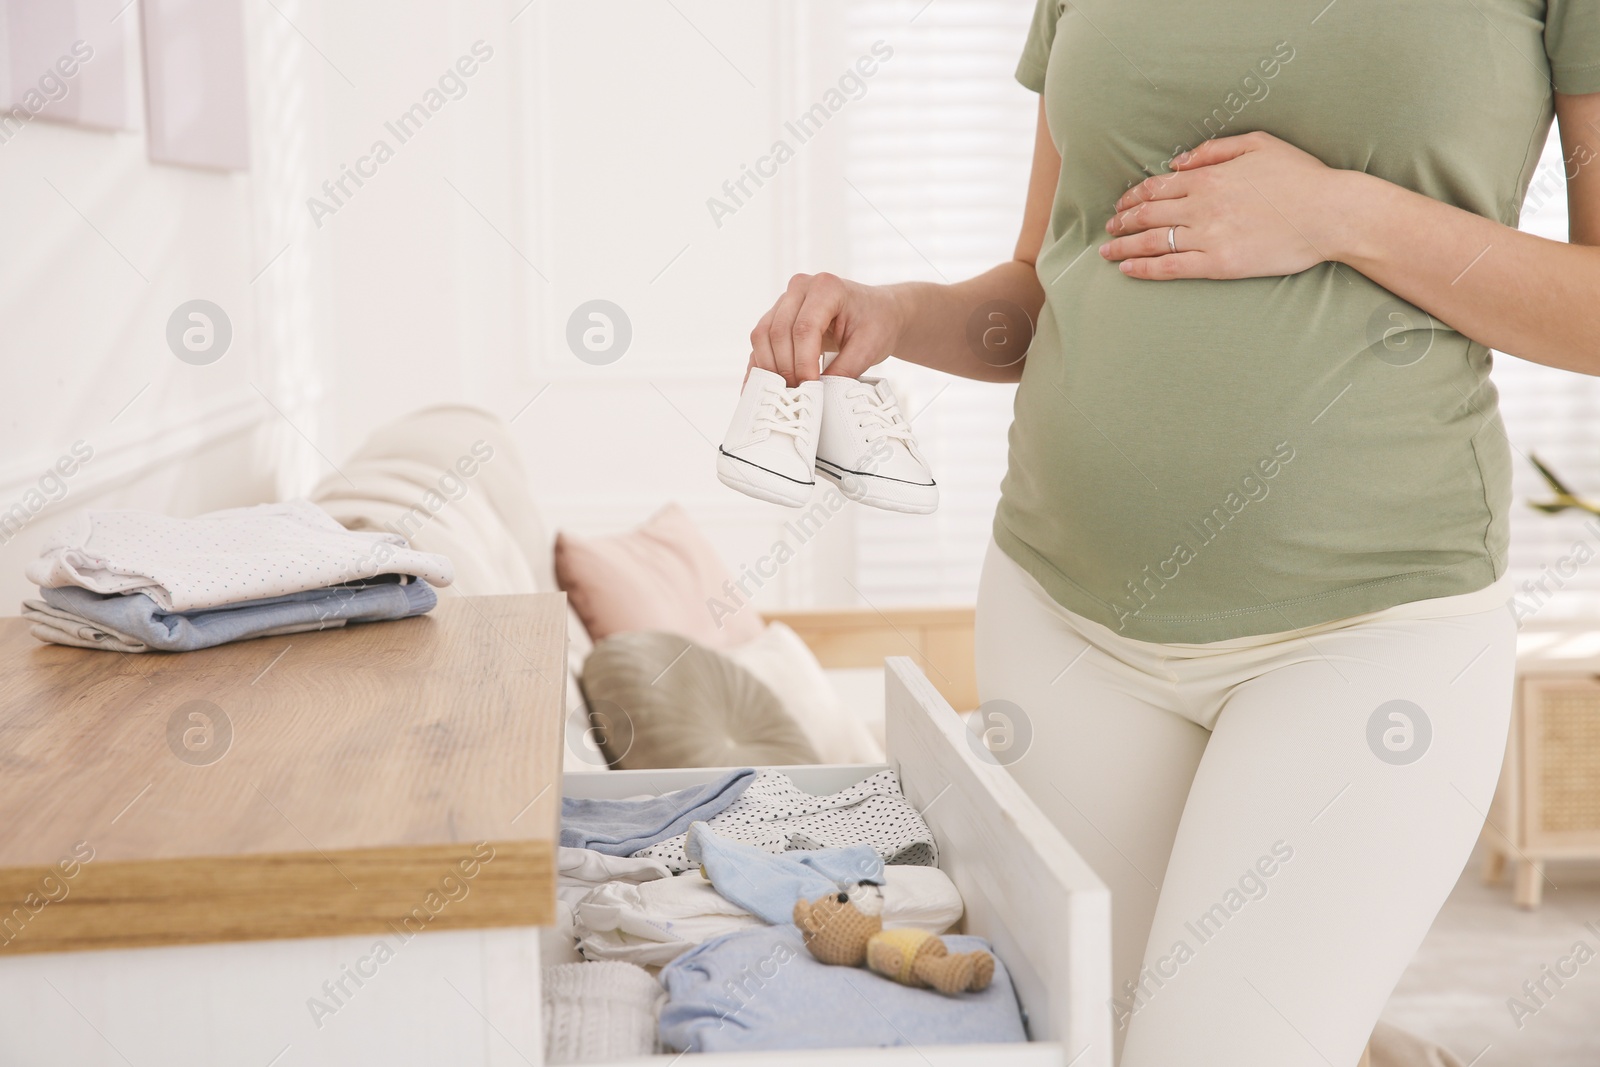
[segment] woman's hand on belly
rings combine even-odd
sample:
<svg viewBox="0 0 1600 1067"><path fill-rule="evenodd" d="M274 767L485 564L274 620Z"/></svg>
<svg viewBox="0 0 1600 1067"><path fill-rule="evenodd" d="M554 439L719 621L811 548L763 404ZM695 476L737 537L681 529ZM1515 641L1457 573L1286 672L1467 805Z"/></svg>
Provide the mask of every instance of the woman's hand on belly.
<svg viewBox="0 0 1600 1067"><path fill-rule="evenodd" d="M1154 280L1181 278L1229 279L1294 275L1330 258L1331 242L1325 235L1337 216L1339 172L1307 153L1271 135L1257 132L1210 140L1171 161L1172 172L1151 177L1122 195L1106 228L1115 237L1101 246L1099 253L1131 277Z"/></svg>

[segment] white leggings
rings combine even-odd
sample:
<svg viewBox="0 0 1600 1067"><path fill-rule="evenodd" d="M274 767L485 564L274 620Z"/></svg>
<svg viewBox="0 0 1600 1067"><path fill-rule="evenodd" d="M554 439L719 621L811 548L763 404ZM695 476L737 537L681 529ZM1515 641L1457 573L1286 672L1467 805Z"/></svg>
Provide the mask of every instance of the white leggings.
<svg viewBox="0 0 1600 1067"><path fill-rule="evenodd" d="M1032 736L1010 771L1111 889L1113 916L1113 1028L1124 1067L1355 1067L1384 1004L1463 869L1483 822L1499 772L1509 721L1516 627L1507 608L1437 618L1370 617L1322 626L1253 647L1163 645L1129 640L1060 607L1025 571L991 544L982 577L977 614L977 675L984 710L1014 717L1013 737Z"/></svg>

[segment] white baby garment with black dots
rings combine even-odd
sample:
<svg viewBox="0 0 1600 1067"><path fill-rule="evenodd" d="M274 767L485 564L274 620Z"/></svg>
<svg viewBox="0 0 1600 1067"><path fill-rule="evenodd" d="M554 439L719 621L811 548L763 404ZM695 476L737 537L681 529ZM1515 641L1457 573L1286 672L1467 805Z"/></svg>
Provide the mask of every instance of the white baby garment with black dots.
<svg viewBox="0 0 1600 1067"><path fill-rule="evenodd" d="M322 588L383 574L413 575L440 587L452 583L453 569L447 557L411 549L400 535L389 532L349 531L309 500L292 501L224 510L186 519L133 510L86 511L56 530L26 569L26 576L41 587L77 586L104 594L143 592L167 611L190 611Z"/></svg>
<svg viewBox="0 0 1600 1067"><path fill-rule="evenodd" d="M919 813L901 793L894 770L883 770L842 791L824 796L811 795L796 787L785 773L769 769L762 770L734 803L706 822L715 833L775 853L868 844L889 864L937 866L937 849L931 832ZM685 855L686 833L665 839L632 855L662 860L677 874L693 866Z"/></svg>

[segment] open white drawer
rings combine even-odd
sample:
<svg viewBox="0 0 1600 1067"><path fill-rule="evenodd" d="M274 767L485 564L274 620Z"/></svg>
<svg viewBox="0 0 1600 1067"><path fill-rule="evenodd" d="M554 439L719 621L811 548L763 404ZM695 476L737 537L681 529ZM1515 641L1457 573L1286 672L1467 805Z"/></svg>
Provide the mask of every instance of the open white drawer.
<svg viewBox="0 0 1600 1067"><path fill-rule="evenodd" d="M23 1067L124 1067L128 1063L186 1067L231 1063L302 1067L476 1065L483 1067L538 1067L542 1051L539 931L531 927L424 931L375 964L375 935L216 943L79 952L0 955L0 1001L9 1007L0 1030L0 1065ZM978 756L961 721L907 658L887 661L887 750L906 796L922 811L937 839L943 865L965 900L964 931L988 938L1010 971L1035 1039L1027 1044L698 1056L721 1064L758 1062L779 1067L903 1064L907 1067L943 1067L978 1062L1016 1067L1111 1067L1108 891L1004 770ZM716 770L575 773L564 778L567 795L620 797L675 789L716 775ZM881 768L866 765L783 768L799 786L818 793L833 792ZM632 1062L663 1064L674 1056Z"/></svg>
<svg viewBox="0 0 1600 1067"><path fill-rule="evenodd" d="M930 1065L981 1063L1021 1067L1110 1067L1112 1056L1110 1017L1110 904L1105 886L1003 768L980 756L961 720L908 658L887 660L887 754L907 798L921 811L936 837L943 868L961 892L967 910L960 931L988 938L1008 969L1027 1017L1032 1041L1025 1045L945 1046L765 1053L759 1061L777 1066L909 1064ZM565 796L616 798L675 790L716 777L715 768L568 774L564 779ZM798 787L820 794L838 791L882 768L861 766L782 767ZM751 1053L694 1056L695 1062L752 1062ZM624 1061L641 1065L671 1061L677 1057L663 1056Z"/></svg>

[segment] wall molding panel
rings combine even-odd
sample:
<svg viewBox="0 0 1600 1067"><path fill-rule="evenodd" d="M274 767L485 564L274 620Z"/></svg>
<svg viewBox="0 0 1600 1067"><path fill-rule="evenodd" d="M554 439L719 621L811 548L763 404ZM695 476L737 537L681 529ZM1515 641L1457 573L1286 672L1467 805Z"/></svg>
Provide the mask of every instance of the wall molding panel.
<svg viewBox="0 0 1600 1067"><path fill-rule="evenodd" d="M222 397L182 423L167 428L131 423L121 430L114 423L104 432L79 436L93 449L93 456L70 476L68 496L77 497L93 495L147 476L162 465L180 465L211 444L259 425L274 414L252 389ZM7 508L31 488L36 488L40 477L64 455L70 455L73 441L61 441L58 448L37 450L26 457L0 465L0 509Z"/></svg>

